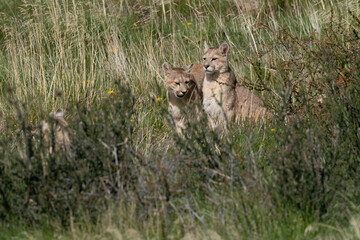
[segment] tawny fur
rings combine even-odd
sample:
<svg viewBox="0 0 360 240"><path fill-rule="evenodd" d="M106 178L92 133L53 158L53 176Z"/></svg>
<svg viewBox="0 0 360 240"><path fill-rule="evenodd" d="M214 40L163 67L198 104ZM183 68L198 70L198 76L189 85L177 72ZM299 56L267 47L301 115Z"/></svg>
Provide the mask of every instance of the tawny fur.
<svg viewBox="0 0 360 240"><path fill-rule="evenodd" d="M225 43L218 48L210 48L205 41L205 53L203 57L203 67L206 74L205 75L203 86L203 107L209 118L211 127L215 128L220 125L224 127L227 122L233 121L237 122L245 120L257 121L272 114L265 108L262 100L246 88L238 83L234 74L228 64L228 60L229 46Z"/></svg>
<svg viewBox="0 0 360 240"><path fill-rule="evenodd" d="M168 63L164 63L163 66L165 74L165 85L167 92L168 109L175 123L176 130L180 135L185 127L186 122L188 117L195 118L199 116L201 111L198 106L201 102L202 98L202 92L201 92L204 76L205 75L201 64L193 64L188 66L184 68L171 68Z"/></svg>
<svg viewBox="0 0 360 240"><path fill-rule="evenodd" d="M53 146L55 147L55 151L58 151L60 149L70 153L70 140L69 133L67 127L67 123L65 119L64 118L64 112L60 109L58 109L56 113L53 115L54 121L54 122L51 126L45 119L41 124L41 131L44 137L44 140L46 144L50 149L50 153L54 152L53 151Z"/></svg>

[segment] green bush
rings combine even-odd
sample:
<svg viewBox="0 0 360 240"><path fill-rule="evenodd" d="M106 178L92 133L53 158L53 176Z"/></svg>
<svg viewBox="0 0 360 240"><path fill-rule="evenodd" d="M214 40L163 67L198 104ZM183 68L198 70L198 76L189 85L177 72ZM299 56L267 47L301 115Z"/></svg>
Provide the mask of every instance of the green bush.
<svg viewBox="0 0 360 240"><path fill-rule="evenodd" d="M356 29L350 33L342 31L339 26L344 22L340 22L337 28L331 26L325 30L322 41L313 38L301 39L291 35L285 31L279 37L279 42L285 46L293 57L290 61L285 63L289 71L283 70L284 82L284 92L289 93L284 95L283 100L284 104L282 113L296 112L285 117L287 120L277 127L281 129L277 137L278 144L269 159L271 163L274 175L274 187L281 196L294 204L305 213L315 212L319 218L323 217L330 218L333 212L338 212L339 217L346 217L346 212L341 213L341 209L348 209L349 204L343 198L358 201L359 193L357 184L360 180L358 176L359 162L359 151L360 83L359 67L360 61L360 54L359 42ZM301 57L301 61L294 60Z"/></svg>

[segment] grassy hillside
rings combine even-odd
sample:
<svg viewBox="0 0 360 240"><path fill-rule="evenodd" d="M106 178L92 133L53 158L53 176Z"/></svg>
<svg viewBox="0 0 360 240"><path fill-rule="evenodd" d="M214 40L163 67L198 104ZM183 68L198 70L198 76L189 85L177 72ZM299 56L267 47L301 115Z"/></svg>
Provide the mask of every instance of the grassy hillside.
<svg viewBox="0 0 360 240"><path fill-rule="evenodd" d="M224 1L189 0L185 1L141 0L77 0L25 1L0 1L0 109L1 113L0 162L0 239L18 238L39 239L327 239L359 239L358 219L360 198L359 184L360 180L360 50L359 46L360 4L356 1L283 1L279 0L253 1L232 0ZM185 66L191 63L201 63L204 40L214 47L226 41L230 46L230 65L239 82L254 91L276 115L265 123L232 125L228 134L223 136L209 129L205 118L190 124L188 132L183 138L174 134L172 121L168 113L161 65L166 61L175 66ZM49 113L59 108L65 109L72 145L71 153L61 150L53 151L39 131L41 120L56 121Z"/></svg>

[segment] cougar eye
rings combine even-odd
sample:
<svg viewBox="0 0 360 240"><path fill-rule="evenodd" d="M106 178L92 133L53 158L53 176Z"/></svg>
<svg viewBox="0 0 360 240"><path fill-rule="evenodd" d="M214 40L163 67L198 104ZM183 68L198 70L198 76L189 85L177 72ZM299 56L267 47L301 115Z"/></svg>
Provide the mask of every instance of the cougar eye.
<svg viewBox="0 0 360 240"><path fill-rule="evenodd" d="M178 82L175 83L176 85L180 85L180 83Z"/></svg>
<svg viewBox="0 0 360 240"><path fill-rule="evenodd" d="M188 84L189 82L190 81L185 81L185 84Z"/></svg>
<svg viewBox="0 0 360 240"><path fill-rule="evenodd" d="M203 58L204 62L206 59L207 58Z"/></svg>
<svg viewBox="0 0 360 240"><path fill-rule="evenodd" d="M219 58L212 58L212 61L214 61L218 59Z"/></svg>

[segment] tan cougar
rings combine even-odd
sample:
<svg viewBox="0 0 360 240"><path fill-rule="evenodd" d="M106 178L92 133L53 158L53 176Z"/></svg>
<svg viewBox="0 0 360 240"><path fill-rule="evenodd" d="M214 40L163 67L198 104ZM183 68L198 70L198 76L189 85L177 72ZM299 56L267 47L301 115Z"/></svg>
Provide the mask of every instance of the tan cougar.
<svg viewBox="0 0 360 240"><path fill-rule="evenodd" d="M248 89L238 83L234 74L228 64L229 46L225 43L221 44L219 48L210 48L205 41L203 61L203 68L206 74L203 85L203 107L209 118L210 124L213 128L215 128L220 125L224 127L227 121L234 121L238 122L242 120L248 120L255 121L271 115L264 106L263 101Z"/></svg>
<svg viewBox="0 0 360 240"><path fill-rule="evenodd" d="M70 140L69 133L67 127L67 123L64 117L64 112L62 109L58 109L55 114L53 114L54 121L51 125L47 120L42 121L41 126L41 131L44 137L45 144L49 146L51 154L54 151L53 146L55 149L57 152L60 148L68 153L71 153L70 146L71 145Z"/></svg>
<svg viewBox="0 0 360 240"><path fill-rule="evenodd" d="M181 133L185 126L186 120L187 122L189 116L191 121L193 119L200 115L200 110L197 105L201 104L202 96L202 92L201 92L204 76L205 75L201 64L192 64L184 68L177 67L171 68L169 64L165 62L163 65L163 67L165 74L165 82L164 82L167 92L168 109L174 121L177 133Z"/></svg>

